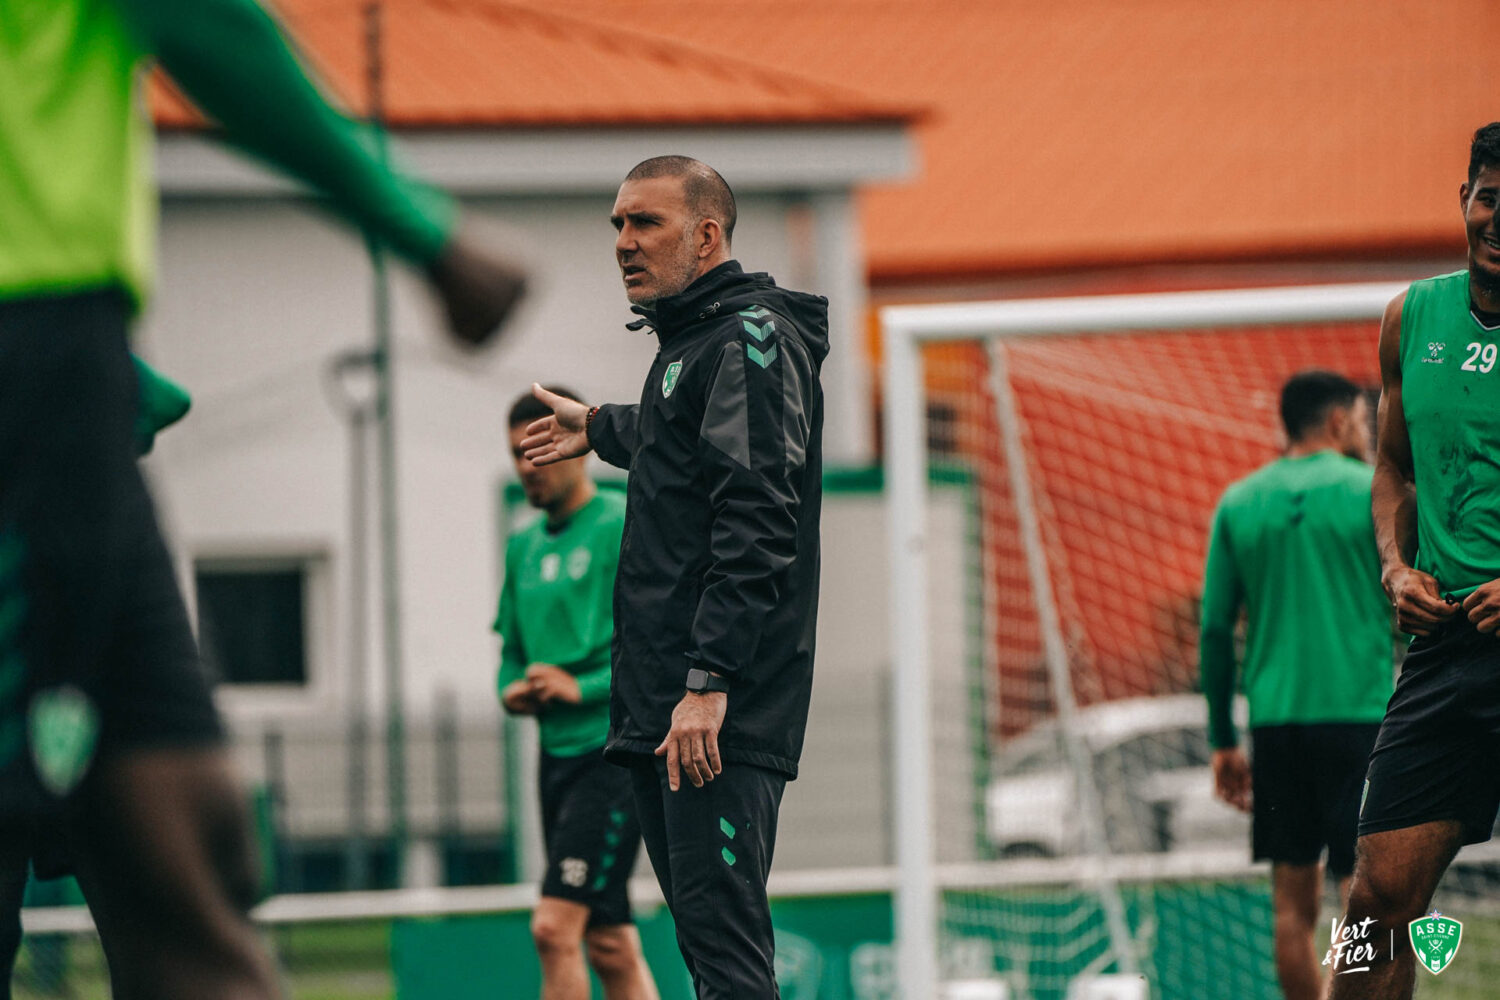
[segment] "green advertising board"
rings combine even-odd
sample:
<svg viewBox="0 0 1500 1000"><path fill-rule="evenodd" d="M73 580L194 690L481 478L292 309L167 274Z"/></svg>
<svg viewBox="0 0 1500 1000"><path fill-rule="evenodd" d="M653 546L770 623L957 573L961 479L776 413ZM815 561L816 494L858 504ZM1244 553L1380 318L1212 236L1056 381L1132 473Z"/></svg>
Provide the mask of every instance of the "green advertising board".
<svg viewBox="0 0 1500 1000"><path fill-rule="evenodd" d="M862 1000L891 996L891 906L887 894L854 895L777 900L772 907L777 933L777 973L783 1000ZM529 933L529 912L514 912L399 921L392 928L392 957L399 1000L492 1000L497 996L522 998L540 996L540 971ZM676 945L674 925L664 906L636 913L646 958L655 975L662 1000L693 1000L692 987ZM602 997L596 982L594 997Z"/></svg>
<svg viewBox="0 0 1500 1000"><path fill-rule="evenodd" d="M1279 996L1272 954L1270 892L1265 879L1123 886L1130 927L1147 958L1142 967L1152 1000L1199 1000L1208 995L1232 996L1239 1000L1274 1000ZM1015 998L1063 1000L1076 977L1109 971L1102 912L1077 922L1080 889L1039 888L974 891L946 899L945 974L954 978L1004 980ZM773 899L777 974L783 1000L896 1000L890 894L874 892ZM529 913L520 911L476 916L402 921L393 926L392 953L399 1000L452 1000L540 996L539 967L528 932ZM676 947L672 920L663 906L636 914L646 957L656 977L662 1000L693 1000L691 985Z"/></svg>

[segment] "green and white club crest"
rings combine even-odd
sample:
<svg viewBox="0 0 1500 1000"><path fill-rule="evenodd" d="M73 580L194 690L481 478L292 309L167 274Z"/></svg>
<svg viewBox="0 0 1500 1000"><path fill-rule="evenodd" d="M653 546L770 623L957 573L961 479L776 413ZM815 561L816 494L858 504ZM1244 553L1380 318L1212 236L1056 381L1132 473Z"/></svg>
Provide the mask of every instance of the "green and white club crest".
<svg viewBox="0 0 1500 1000"><path fill-rule="evenodd" d="M32 755L38 777L47 790L58 797L69 793L83 777L92 761L99 734L99 715L91 699L72 684L40 691L30 700L28 727Z"/></svg>
<svg viewBox="0 0 1500 1000"><path fill-rule="evenodd" d="M1462 933L1462 922L1433 911L1428 915L1409 922L1409 937L1419 965L1435 975L1445 970L1452 961L1460 945Z"/></svg>
<svg viewBox="0 0 1500 1000"><path fill-rule="evenodd" d="M664 398L670 397L678 381L682 368L682 361L678 360L669 364L663 376L662 389L662 394Z"/></svg>

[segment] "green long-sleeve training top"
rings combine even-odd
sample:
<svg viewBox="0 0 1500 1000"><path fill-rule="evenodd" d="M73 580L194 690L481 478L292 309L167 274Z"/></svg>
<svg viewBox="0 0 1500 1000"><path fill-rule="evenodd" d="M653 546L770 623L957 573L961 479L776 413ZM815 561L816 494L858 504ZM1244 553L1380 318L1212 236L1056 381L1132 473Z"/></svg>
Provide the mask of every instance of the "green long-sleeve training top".
<svg viewBox="0 0 1500 1000"><path fill-rule="evenodd" d="M539 716L541 747L554 756L576 756L603 747L608 733L613 625L613 593L624 522L625 497L617 491L601 490L555 532L541 518L509 539L499 610L494 626L502 640L499 690L522 678L531 663L548 663L569 671L577 677L583 704L575 706L553 702Z"/></svg>
<svg viewBox="0 0 1500 1000"><path fill-rule="evenodd" d="M1209 708L1209 738L1215 749L1236 745L1231 711L1235 682L1235 627L1242 607L1247 620L1243 673L1251 727L1296 723L1379 722L1393 687L1393 637L1390 610L1383 594L1371 512L1372 467L1330 450L1277 460L1229 487L1217 508L1209 542L1203 591L1200 648L1201 679Z"/></svg>

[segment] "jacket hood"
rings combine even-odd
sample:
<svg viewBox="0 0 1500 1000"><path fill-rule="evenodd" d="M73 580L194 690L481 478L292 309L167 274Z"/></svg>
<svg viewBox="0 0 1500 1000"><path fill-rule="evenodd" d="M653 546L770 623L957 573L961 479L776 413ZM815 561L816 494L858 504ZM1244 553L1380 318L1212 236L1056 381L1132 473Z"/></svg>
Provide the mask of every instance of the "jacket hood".
<svg viewBox="0 0 1500 1000"><path fill-rule="evenodd" d="M654 330L663 345L691 333L693 327L756 305L766 307L791 319L797 333L807 345L815 361L821 363L829 352L828 301L825 297L778 287L770 274L762 272L746 273L737 261L729 260L699 277L680 294L660 299L651 306L633 306L632 311L642 317L626 325L633 330L649 327Z"/></svg>

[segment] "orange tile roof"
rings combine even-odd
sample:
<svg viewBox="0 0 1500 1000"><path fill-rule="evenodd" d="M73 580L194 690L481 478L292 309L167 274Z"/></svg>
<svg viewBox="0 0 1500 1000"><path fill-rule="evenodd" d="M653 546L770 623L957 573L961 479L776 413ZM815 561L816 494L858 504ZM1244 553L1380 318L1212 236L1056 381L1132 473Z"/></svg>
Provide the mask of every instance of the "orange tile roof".
<svg viewBox="0 0 1500 1000"><path fill-rule="evenodd" d="M760 60L754 52L728 56L612 22L572 17L543 5L505 0L388 0L380 6L386 119L398 127L503 127L854 123L909 120L916 111L910 101L876 99L838 83L792 73ZM352 111L368 108L367 0L272 0L288 31L324 80ZM155 104L157 123L168 127L197 125L200 119L170 88L158 87Z"/></svg>
<svg viewBox="0 0 1500 1000"><path fill-rule="evenodd" d="M1489 55L1500 36L1500 5L1488 0L1267 0L1231 5L1192 0L1082 0L1060 5L1029 0L550 0L387 0L391 118L401 124L636 124L897 119L914 105L934 111L916 127L921 172L914 181L864 191L860 203L872 279L987 274L1132 262L1380 255L1461 249L1455 200L1473 128L1499 116L1500 68ZM343 94L359 92L359 0L283 0L293 28Z"/></svg>
<svg viewBox="0 0 1500 1000"><path fill-rule="evenodd" d="M635 22L694 43L730 38L787 66L935 109L917 129L923 170L915 184L885 186L863 194L862 215L873 278L969 274L1142 261L1376 254L1461 247L1456 200L1473 128L1500 117L1500 67L1490 54L1500 38L1500 5L1490 0L1266 0L1238 4L1185 0L763 0L711 5L689 0L636 0L628 6ZM617 7L608 0L548 0L568 12L604 19Z"/></svg>

